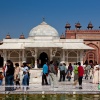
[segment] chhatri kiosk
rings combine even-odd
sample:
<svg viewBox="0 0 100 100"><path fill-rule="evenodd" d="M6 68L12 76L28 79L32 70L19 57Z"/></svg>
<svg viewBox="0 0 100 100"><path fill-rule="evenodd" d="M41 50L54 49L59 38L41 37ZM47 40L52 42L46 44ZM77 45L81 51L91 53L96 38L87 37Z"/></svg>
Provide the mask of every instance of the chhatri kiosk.
<svg viewBox="0 0 100 100"><path fill-rule="evenodd" d="M41 69L38 68L41 68L44 62L44 60L50 61L52 60L59 63L59 62L63 61L68 65L70 63L74 63L80 61L83 65L83 58L84 50L87 50L94 49L84 44L82 39L70 39L60 38L58 33L56 29L49 25L45 22L43 21L42 23L35 27L31 29L29 33L29 37L25 39L23 33L17 40L17 38L15 39L11 38L9 34L7 35L5 39L3 39L2 43L4 44L0 45L0 53L1 55L4 59L4 65L8 59L12 60L14 64L15 63L17 62L21 65L24 61L34 66L33 70L30 71L34 74L31 74L31 78L33 78L33 81L38 80L39 82L38 78L37 78L40 74L41 73ZM37 79L35 79L36 77Z"/></svg>

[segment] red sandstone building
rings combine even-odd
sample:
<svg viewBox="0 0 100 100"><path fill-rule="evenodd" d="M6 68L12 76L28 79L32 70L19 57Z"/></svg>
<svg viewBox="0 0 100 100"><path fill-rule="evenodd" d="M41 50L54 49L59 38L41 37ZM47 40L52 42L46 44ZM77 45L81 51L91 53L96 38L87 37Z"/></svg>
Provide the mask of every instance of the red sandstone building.
<svg viewBox="0 0 100 100"><path fill-rule="evenodd" d="M65 29L66 27L65 33L65 37L68 39L84 39L84 42L85 44L94 48L94 50L84 51L84 64L87 59L88 63L91 59L94 63L96 61L99 65L100 63L100 29L97 30L93 29L93 26L91 22L89 23L86 30L82 30L81 28L81 24L79 22L75 24L75 30L70 30L71 27L69 23L66 24Z"/></svg>

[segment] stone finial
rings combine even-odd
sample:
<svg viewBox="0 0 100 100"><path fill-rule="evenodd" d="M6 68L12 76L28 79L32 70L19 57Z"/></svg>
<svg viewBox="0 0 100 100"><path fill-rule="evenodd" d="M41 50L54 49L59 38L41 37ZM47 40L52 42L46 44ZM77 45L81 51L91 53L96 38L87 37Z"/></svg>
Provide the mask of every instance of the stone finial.
<svg viewBox="0 0 100 100"><path fill-rule="evenodd" d="M22 33L19 38L20 39L25 39L24 34Z"/></svg>
<svg viewBox="0 0 100 100"><path fill-rule="evenodd" d="M9 32L8 34L7 34L5 39L11 39Z"/></svg>
<svg viewBox="0 0 100 100"><path fill-rule="evenodd" d="M87 27L88 29L92 29L93 27L92 23L90 21Z"/></svg>
<svg viewBox="0 0 100 100"><path fill-rule="evenodd" d="M71 27L69 23L67 22L66 26L65 27L65 28L70 30Z"/></svg>
<svg viewBox="0 0 100 100"><path fill-rule="evenodd" d="M80 23L79 22L75 24L75 26L78 30L79 29L82 27Z"/></svg>
<svg viewBox="0 0 100 100"><path fill-rule="evenodd" d="M45 17L43 17L43 21L45 21Z"/></svg>

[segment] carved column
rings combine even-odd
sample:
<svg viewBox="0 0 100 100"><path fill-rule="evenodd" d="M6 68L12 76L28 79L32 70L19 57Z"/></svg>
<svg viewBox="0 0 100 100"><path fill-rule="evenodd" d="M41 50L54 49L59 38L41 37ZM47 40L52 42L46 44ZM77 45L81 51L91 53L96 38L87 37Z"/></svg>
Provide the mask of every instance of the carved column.
<svg viewBox="0 0 100 100"><path fill-rule="evenodd" d="M22 53L22 62L26 62L25 50L23 48Z"/></svg>
<svg viewBox="0 0 100 100"><path fill-rule="evenodd" d="M32 55L35 59L35 67L33 68L37 69L37 48L32 48L34 49L30 50Z"/></svg>
<svg viewBox="0 0 100 100"><path fill-rule="evenodd" d="M51 62L53 57L52 56L52 47L50 50L50 60Z"/></svg>
<svg viewBox="0 0 100 100"><path fill-rule="evenodd" d="M22 59L21 58L21 51L19 51L19 66L21 66Z"/></svg>
<svg viewBox="0 0 100 100"><path fill-rule="evenodd" d="M66 65L69 65L68 60L68 49L66 52Z"/></svg>
<svg viewBox="0 0 100 100"><path fill-rule="evenodd" d="M62 53L62 61L66 62L65 61L65 50L63 48Z"/></svg>
<svg viewBox="0 0 100 100"><path fill-rule="evenodd" d="M3 52L4 64L5 66L7 59L7 51L5 50L3 50Z"/></svg>
<svg viewBox="0 0 100 100"><path fill-rule="evenodd" d="M80 53L80 60L82 66L83 64L83 50L81 50Z"/></svg>
<svg viewBox="0 0 100 100"><path fill-rule="evenodd" d="M37 49L35 47L35 67L34 67L36 70L37 66Z"/></svg>

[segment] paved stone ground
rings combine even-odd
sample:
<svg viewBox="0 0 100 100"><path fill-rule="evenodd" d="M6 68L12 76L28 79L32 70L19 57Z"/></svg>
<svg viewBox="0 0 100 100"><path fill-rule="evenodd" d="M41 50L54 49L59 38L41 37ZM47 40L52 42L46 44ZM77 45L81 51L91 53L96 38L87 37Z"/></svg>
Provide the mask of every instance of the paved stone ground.
<svg viewBox="0 0 100 100"><path fill-rule="evenodd" d="M32 84L31 82L29 89L26 91L25 91L21 88L22 89L13 90L15 91L10 91L10 93L27 93L32 94L30 93L35 94L46 94L61 93L66 93L66 94L70 93L77 94L77 93L80 94L84 93L82 94L100 94L100 90L98 90L98 84L92 84L92 79L86 80L83 78L83 87L82 85L83 89L80 90L79 87L78 83L76 87L74 86L73 85L73 77L70 82L66 79L66 81L62 82L58 82L59 86L58 84L58 88L54 88L54 87L50 85L46 85L42 86L41 84ZM1 93L5 93L5 86L1 86L3 87L0 87L0 91Z"/></svg>
<svg viewBox="0 0 100 100"><path fill-rule="evenodd" d="M60 92L67 93L65 92L69 93L67 92L74 92L72 93L79 92L83 92L87 93L85 92L90 93L94 92L95 93L100 92L100 90L98 90L98 84L92 84L92 80L87 80L83 79L83 89L81 89L80 91L79 86L77 83L76 88L73 84L73 80L72 78L71 82L67 81L67 80L64 82L58 82L59 85L58 88L54 88L54 87L47 85L49 86L41 86L41 84L39 85L35 85L35 86L31 84L30 86L32 87L27 91L35 91L33 92L38 91L42 91L46 92L44 91L49 92L58 92L56 93Z"/></svg>

